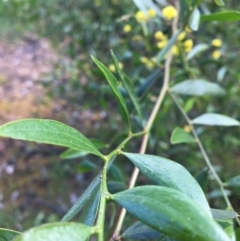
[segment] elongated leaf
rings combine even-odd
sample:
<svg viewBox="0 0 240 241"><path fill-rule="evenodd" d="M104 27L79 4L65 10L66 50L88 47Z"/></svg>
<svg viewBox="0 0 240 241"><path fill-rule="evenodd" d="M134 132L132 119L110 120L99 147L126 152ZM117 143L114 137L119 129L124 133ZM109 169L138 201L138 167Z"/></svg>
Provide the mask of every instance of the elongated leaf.
<svg viewBox="0 0 240 241"><path fill-rule="evenodd" d="M113 57L114 64L120 77L120 78L122 81L132 102L136 110L138 115L141 120L143 119L140 107L135 90L133 86L132 82L128 76L120 69L118 65L118 61L113 52L114 51L111 51L112 59Z"/></svg>
<svg viewBox="0 0 240 241"><path fill-rule="evenodd" d="M81 238L81 241L86 241L90 236L93 231L94 230L90 227L83 224L78 223L74 223L68 222L70 223L52 223L39 226L31 229L25 232L18 236L12 241L55 241L59 240L64 241L79 241L79 238Z"/></svg>
<svg viewBox="0 0 240 241"><path fill-rule="evenodd" d="M209 172L208 168L205 168L203 169L197 174L195 178L204 192L206 192L207 188L208 180L208 172Z"/></svg>
<svg viewBox="0 0 240 241"><path fill-rule="evenodd" d="M219 225L224 229L225 233L229 236L232 241L236 241L236 239L234 229L234 225L233 220L229 219L227 220L216 220Z"/></svg>
<svg viewBox="0 0 240 241"><path fill-rule="evenodd" d="M234 11L223 11L225 12L220 12L206 15L202 15L201 18L202 21L213 21L226 22L239 21L240 19L240 12Z"/></svg>
<svg viewBox="0 0 240 241"><path fill-rule="evenodd" d="M194 8L194 9L191 14L188 22L188 26L194 31L197 31L199 27L201 14L200 15L200 10L199 12L198 8Z"/></svg>
<svg viewBox="0 0 240 241"><path fill-rule="evenodd" d="M100 189L100 183L101 175L102 173L100 172L90 184L88 187L80 197L77 201L64 216L61 221L62 222L66 222L68 221L78 214L90 199L92 196L96 191L96 190ZM108 169L110 168L112 164L115 159L115 157L113 157L110 161L108 165Z"/></svg>
<svg viewBox="0 0 240 241"><path fill-rule="evenodd" d="M230 179L225 182L225 186L230 187L239 188L240 186L240 175L239 175L237 176L236 176Z"/></svg>
<svg viewBox="0 0 240 241"><path fill-rule="evenodd" d="M195 139L188 133L181 128L178 127L174 129L171 136L171 143L173 144L186 143L190 143L195 142Z"/></svg>
<svg viewBox="0 0 240 241"><path fill-rule="evenodd" d="M119 203L122 206L131 214L144 223L157 230L171 237L175 238L179 241L190 241L194 240L203 241L230 241L228 237L218 224L210 217L192 200L184 194L171 188L154 186L142 186L112 195L112 199Z"/></svg>
<svg viewBox="0 0 240 241"><path fill-rule="evenodd" d="M168 42L166 46L157 54L156 59L157 62L161 62L164 58L166 54L170 51L172 47L176 42L179 35L182 31L182 29L181 29L172 37L171 38Z"/></svg>
<svg viewBox="0 0 240 241"><path fill-rule="evenodd" d="M222 220L233 219L237 217L238 215L235 211L225 210L215 209L211 208L212 215L214 219Z"/></svg>
<svg viewBox="0 0 240 241"><path fill-rule="evenodd" d="M223 0L214 0L215 3L219 6L225 6L225 4Z"/></svg>
<svg viewBox="0 0 240 241"><path fill-rule="evenodd" d="M232 118L224 115L213 113L207 113L198 117L193 120L192 121L193 124L205 125L212 126L239 126L240 124L240 122L235 119Z"/></svg>
<svg viewBox="0 0 240 241"><path fill-rule="evenodd" d="M127 125L129 130L131 129L130 126L129 116L125 101L122 95L118 89L117 82L117 81L113 74L109 71L107 67L99 61L93 56L92 57L92 58L95 63L105 76L119 104L122 111L123 117Z"/></svg>
<svg viewBox="0 0 240 241"><path fill-rule="evenodd" d="M0 241L9 241L13 240L13 238L17 237L20 233L16 231L8 229L0 228Z"/></svg>
<svg viewBox="0 0 240 241"><path fill-rule="evenodd" d="M103 156L91 142L82 134L75 129L69 126L57 121L40 119L25 119L23 120L10 122L0 127L0 136L5 137L9 137L15 139L31 141L62 146L70 148L81 151L83 151L94 154L98 156L103 157Z"/></svg>
<svg viewBox="0 0 240 241"><path fill-rule="evenodd" d="M209 82L208 81L199 79L200 80L186 80L177 84L171 88L171 91L178 94L191 95L195 96L214 95L220 95L225 94L225 92L218 84Z"/></svg>
<svg viewBox="0 0 240 241"><path fill-rule="evenodd" d="M67 149L67 150L62 153L61 152L60 158L63 159L72 159L82 157L88 155L88 153L84 151L80 151L72 149Z"/></svg>
<svg viewBox="0 0 240 241"><path fill-rule="evenodd" d="M209 45L205 44L198 44L196 45L195 45L191 51L187 54L186 59L189 60L191 59L199 53L204 51L208 49L209 47Z"/></svg>
<svg viewBox="0 0 240 241"><path fill-rule="evenodd" d="M153 181L159 185L160 185L172 188L182 192L192 199L207 213L211 216L211 211L205 196L201 188L195 179L191 175L184 167L177 163L162 157L152 156L154 155L148 155L129 153L123 153L135 166L139 168L140 171Z"/></svg>
<svg viewBox="0 0 240 241"><path fill-rule="evenodd" d="M80 216L79 222L89 226L93 226L95 222L99 206L100 198L100 185L94 189L94 190L90 198L84 207L83 211Z"/></svg>
<svg viewBox="0 0 240 241"><path fill-rule="evenodd" d="M111 193L116 193L127 189L127 185L125 183L116 181L110 181L108 182L107 183L108 191Z"/></svg>

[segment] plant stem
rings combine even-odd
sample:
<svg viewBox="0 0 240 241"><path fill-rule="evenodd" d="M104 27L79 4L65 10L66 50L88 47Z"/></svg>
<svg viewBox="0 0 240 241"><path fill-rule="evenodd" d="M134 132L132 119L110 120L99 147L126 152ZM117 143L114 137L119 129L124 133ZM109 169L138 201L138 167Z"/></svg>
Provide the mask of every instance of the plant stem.
<svg viewBox="0 0 240 241"><path fill-rule="evenodd" d="M101 178L101 190L100 201L100 205L98 214L97 225L98 241L104 241L104 222L105 218L106 202L106 197L108 193L107 186L107 179L106 175L107 173L107 169L108 163L110 159L107 159L105 163L104 164L103 170Z"/></svg>
<svg viewBox="0 0 240 241"><path fill-rule="evenodd" d="M223 195L225 201L228 207L232 210L234 210L230 201L228 197L224 188L224 185L214 168L203 146L197 134L193 124L192 122L185 111L182 107L177 100L177 99L173 93L169 90L168 92L171 97L178 108L181 112L188 124L191 130L201 152L206 163L214 177L218 184L220 188ZM240 221L238 217L236 217L236 220L240 226Z"/></svg>

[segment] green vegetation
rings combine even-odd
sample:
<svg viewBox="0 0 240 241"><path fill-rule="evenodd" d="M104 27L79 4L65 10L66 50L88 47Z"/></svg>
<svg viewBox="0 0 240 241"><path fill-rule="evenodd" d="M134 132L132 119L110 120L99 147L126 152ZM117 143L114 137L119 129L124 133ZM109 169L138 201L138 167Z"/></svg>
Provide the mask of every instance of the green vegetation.
<svg viewBox="0 0 240 241"><path fill-rule="evenodd" d="M239 85L240 75L237 62L238 57L235 48L240 32L235 28L239 22L240 12L232 11L240 3L229 4L219 0L211 1L176 1L174 6L161 0L158 4L149 1L134 1L136 6L128 1L95 1L92 5L87 1L8 1L1 2L2 16L13 21L17 30L19 20L26 22L31 30L33 25L37 32L48 37L58 45L68 39L64 49L74 62L70 69L70 83L60 89L55 88L53 76L58 76L64 66L58 66L45 86L53 98L60 95L71 103L73 107L78 105L79 91L83 92L81 98L86 99L86 107L102 108L109 112L109 125L97 136L100 140L91 140L74 128L57 121L40 119L27 119L8 123L0 126L0 136L14 139L61 146L68 148L61 156L62 159L74 159L93 154L91 161L82 162L82 169L91 171L95 169L95 163L100 163L101 171L75 203L59 221L37 226L21 233L7 229L0 229L0 241L60 240L88 240L93 237L100 241L107 240L160 240L185 241L189 240L210 241L220 241L239 240L239 194L240 180L238 170L234 170L240 142L238 137L240 123L239 100ZM85 75L89 81L84 85L77 83L79 75ZM132 174L121 161L128 161L135 166ZM144 175L142 182L138 181L139 171ZM115 180L109 179L109 173L115 173ZM127 189L126 176L129 180ZM131 215L127 219L126 212Z"/></svg>

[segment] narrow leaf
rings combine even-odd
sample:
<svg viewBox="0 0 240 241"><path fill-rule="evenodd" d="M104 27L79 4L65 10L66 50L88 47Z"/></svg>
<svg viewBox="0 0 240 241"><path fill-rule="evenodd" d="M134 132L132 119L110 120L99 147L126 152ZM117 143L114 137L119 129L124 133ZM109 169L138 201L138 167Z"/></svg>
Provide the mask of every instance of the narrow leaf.
<svg viewBox="0 0 240 241"><path fill-rule="evenodd" d="M171 38L168 42L166 46L157 54L156 59L157 62L161 62L164 58L166 54L170 51L172 47L175 43L177 40L178 36L182 31L182 29L180 29L175 35L171 37Z"/></svg>
<svg viewBox="0 0 240 241"><path fill-rule="evenodd" d="M200 15L200 10L199 12L198 8L194 8L194 9L191 14L188 22L188 26L194 31L197 31L199 27L201 14Z"/></svg>
<svg viewBox="0 0 240 241"><path fill-rule="evenodd" d="M225 6L225 4L223 0L215 0L213 1L217 4L215 5L221 6Z"/></svg>
<svg viewBox="0 0 240 241"><path fill-rule="evenodd" d="M123 207L132 215L144 223L157 230L171 237L175 238L179 241L190 241L194 240L203 241L231 241L218 224L212 219L192 200L184 194L171 188L154 186L142 186L134 188L112 195L112 199L119 203Z"/></svg>
<svg viewBox="0 0 240 241"><path fill-rule="evenodd" d="M83 211L80 216L79 222L89 226L93 226L95 222L97 216L100 200L100 185L94 189L94 190L90 198L84 207Z"/></svg>
<svg viewBox="0 0 240 241"><path fill-rule="evenodd" d="M127 189L127 185L125 183L116 181L111 181L107 182L108 191L113 194Z"/></svg>
<svg viewBox="0 0 240 241"><path fill-rule="evenodd" d="M20 233L16 231L8 229L0 228L0 241L9 241L13 240L13 238L17 237Z"/></svg>
<svg viewBox="0 0 240 241"><path fill-rule="evenodd" d="M131 129L130 126L129 116L125 101L122 95L118 89L117 82L117 81L113 74L109 71L107 67L99 61L93 56L92 57L92 58L95 63L102 72L106 78L119 104L122 111L123 117L127 125L129 130Z"/></svg>
<svg viewBox="0 0 240 241"><path fill-rule="evenodd" d="M206 113L192 120L192 123L195 124L203 125L214 126L239 126L240 124L240 122L235 119L232 118L224 115L213 113Z"/></svg>
<svg viewBox="0 0 240 241"><path fill-rule="evenodd" d="M171 142L172 144L187 143L191 143L195 142L195 139L188 133L181 128L178 127L174 129L171 136Z"/></svg>
<svg viewBox="0 0 240 241"><path fill-rule="evenodd" d="M215 209L211 208L212 215L214 219L222 220L233 219L237 217L238 215L235 211L225 210Z"/></svg>
<svg viewBox="0 0 240 241"><path fill-rule="evenodd" d="M225 182L225 186L230 187L239 188L240 186L240 175L239 175L237 176L236 176L230 179Z"/></svg>
<svg viewBox="0 0 240 241"><path fill-rule="evenodd" d="M236 241L236 239L234 229L234 224L233 220L229 220L229 219L227 220L216 220L219 225L224 229L225 233L229 236L232 241Z"/></svg>
<svg viewBox="0 0 240 241"><path fill-rule="evenodd" d="M90 140L85 137L85 136L75 129L69 126L57 121L40 119L27 119L23 120L10 122L0 127L0 136L5 137L9 137L15 139L31 141L62 146L70 148L81 151L83 151L94 154L98 156L103 157L103 156L91 142Z"/></svg>
<svg viewBox="0 0 240 241"><path fill-rule="evenodd" d="M197 174L195 178L204 192L206 192L207 188L208 180L208 170L209 172L208 168L205 168L203 169Z"/></svg>
<svg viewBox="0 0 240 241"><path fill-rule="evenodd" d="M80 197L77 201L69 210L64 216L61 221L62 222L66 222L68 221L78 214L90 199L92 196L96 191L96 190L100 189L100 181L102 172L100 172L90 184L88 187ZM115 157L113 157L110 161L108 165L108 171L111 166L113 162L115 159Z"/></svg>
<svg viewBox="0 0 240 241"><path fill-rule="evenodd" d="M193 58L195 56L201 52L202 52L208 49L210 47L206 44L198 44L196 45L195 45L191 51L187 54L186 59L189 60Z"/></svg>
<svg viewBox="0 0 240 241"><path fill-rule="evenodd" d="M62 153L61 152L60 158L63 159L72 159L82 157L88 155L88 153L84 151L80 151L72 149L67 149L67 150Z"/></svg>
<svg viewBox="0 0 240 241"><path fill-rule="evenodd" d="M79 241L79 237L81 237L81 241L87 241L93 231L94 230L90 227L83 224L78 223L74 223L68 222L70 223L55 223L45 224L31 229L25 232L18 236L12 241L55 241L59 240L64 241Z"/></svg>
<svg viewBox="0 0 240 241"><path fill-rule="evenodd" d="M201 188L195 179L191 175L184 167L177 163L162 157L152 156L154 155L148 155L129 153L123 153L140 171L157 184L163 186L169 187L177 190L185 194L192 199L207 213L211 216L210 208L207 201L205 196Z"/></svg>
<svg viewBox="0 0 240 241"><path fill-rule="evenodd" d="M189 95L197 96L212 95L220 95L225 94L225 92L218 84L209 82L209 81L198 79L200 80L186 80L177 84L171 88L171 91L178 94Z"/></svg>
<svg viewBox="0 0 240 241"><path fill-rule="evenodd" d="M135 90L133 86L132 82L128 76L119 68L118 61L113 52L114 51L111 51L112 59L113 57L114 64L116 68L122 82L123 82L124 86L125 87L130 98L137 112L138 116L142 121L143 119L140 107Z"/></svg>
<svg viewBox="0 0 240 241"><path fill-rule="evenodd" d="M240 19L240 12L234 11L223 11L225 12L220 12L206 15L202 15L201 18L201 20L206 21L213 21L226 22L239 21Z"/></svg>

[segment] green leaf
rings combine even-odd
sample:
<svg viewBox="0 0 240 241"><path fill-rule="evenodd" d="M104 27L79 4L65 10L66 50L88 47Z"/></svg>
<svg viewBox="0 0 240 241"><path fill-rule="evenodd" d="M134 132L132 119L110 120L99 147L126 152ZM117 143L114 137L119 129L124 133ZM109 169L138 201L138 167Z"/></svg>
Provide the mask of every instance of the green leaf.
<svg viewBox="0 0 240 241"><path fill-rule="evenodd" d="M234 229L234 225L233 220L229 220L229 219L227 220L216 220L219 225L223 228L226 234L230 237L232 241L235 241L236 239Z"/></svg>
<svg viewBox="0 0 240 241"><path fill-rule="evenodd" d="M235 230L236 240L236 241L240 241L240 228L239 228Z"/></svg>
<svg viewBox="0 0 240 241"><path fill-rule="evenodd" d="M206 192L207 188L208 180L208 168L205 168L203 169L197 174L195 178L204 192Z"/></svg>
<svg viewBox="0 0 240 241"><path fill-rule="evenodd" d="M128 76L120 69L118 65L118 61L113 52L114 51L111 51L112 59L113 57L114 64L119 75L125 87L130 98L137 112L138 116L142 121L143 119L140 107L135 90L133 86L132 82Z"/></svg>
<svg viewBox="0 0 240 241"><path fill-rule="evenodd" d="M127 189L127 185L125 183L116 181L108 181L107 183L108 191L111 193L116 193Z"/></svg>
<svg viewBox="0 0 240 241"><path fill-rule="evenodd" d="M215 0L213 1L217 4L215 5L221 6L225 6L225 4L223 0Z"/></svg>
<svg viewBox="0 0 240 241"><path fill-rule="evenodd" d="M240 124L240 122L235 119L232 118L224 115L213 113L206 113L192 120L192 123L195 124L203 125L214 126L239 126Z"/></svg>
<svg viewBox="0 0 240 241"><path fill-rule="evenodd" d="M95 222L97 216L100 200L100 185L94 189L90 198L84 207L84 208L80 216L79 221L79 222L89 226L93 226Z"/></svg>
<svg viewBox="0 0 240 241"><path fill-rule="evenodd" d="M84 151L80 151L72 149L67 149L67 150L62 153L61 152L60 158L63 159L72 159L86 156L87 154L88 156L88 153Z"/></svg>
<svg viewBox="0 0 240 241"><path fill-rule="evenodd" d="M237 176L236 176L230 179L225 182L225 186L229 187L238 188L240 187L240 175L239 175Z"/></svg>
<svg viewBox="0 0 240 241"><path fill-rule="evenodd" d="M218 84L209 82L209 81L198 79L200 80L186 80L179 83L175 85L171 88L171 91L178 94L189 95L197 96L212 95L220 95L225 94L225 92Z"/></svg>
<svg viewBox="0 0 240 241"><path fill-rule="evenodd" d="M94 230L90 227L79 223L74 223L68 222L70 223L52 223L46 224L36 227L33 228L25 232L18 236L12 241L55 241L59 240L64 241L79 241L80 236L81 237L81 241L85 241L89 238L93 231Z"/></svg>
<svg viewBox="0 0 240 241"><path fill-rule="evenodd" d="M102 172L100 172L90 184L88 187L76 202L69 210L64 216L61 221L62 222L66 222L68 221L78 214L86 204L91 198L96 191L100 189L100 184L101 176ZM108 165L108 169L110 168L112 164L115 159L115 155L110 161Z"/></svg>
<svg viewBox="0 0 240 241"><path fill-rule="evenodd" d="M130 130L130 123L129 116L125 101L122 95L118 89L117 83L117 79L114 76L108 69L106 66L99 61L93 56L91 56L93 60L95 63L105 76L119 104L122 111L123 117L128 127L128 130Z"/></svg>
<svg viewBox="0 0 240 241"><path fill-rule="evenodd" d="M191 143L196 141L195 140L192 136L193 135L191 135L181 128L178 127L174 129L171 136L171 144L187 143Z"/></svg>
<svg viewBox="0 0 240 241"><path fill-rule="evenodd" d="M19 232L12 230L8 229L0 228L0 241L10 241L14 239L12 238L14 238L20 234Z"/></svg>
<svg viewBox="0 0 240 241"><path fill-rule="evenodd" d="M222 220L233 219L237 217L238 215L235 211L225 210L215 209L211 208L212 215L214 219Z"/></svg>
<svg viewBox="0 0 240 241"><path fill-rule="evenodd" d="M129 153L123 153L140 171L157 184L175 189L185 194L196 202L207 213L211 216L211 211L205 196L201 188L195 179L191 175L184 167L177 163L162 157L152 156L154 155L148 155Z"/></svg>
<svg viewBox="0 0 240 241"><path fill-rule="evenodd" d="M170 51L172 47L176 42L179 35L182 31L182 29L180 29L175 35L171 37L171 38L168 42L166 46L157 54L156 58L156 62L161 62L164 58L166 54Z"/></svg>
<svg viewBox="0 0 240 241"><path fill-rule="evenodd" d="M0 127L0 136L5 137L9 137L15 139L31 141L62 146L70 148L81 151L83 151L94 154L100 157L104 157L91 142L85 136L75 129L69 126L57 121L41 119L25 119L23 120L10 122Z"/></svg>
<svg viewBox="0 0 240 241"><path fill-rule="evenodd" d="M205 44L199 44L195 45L191 51L187 54L186 59L189 60L193 58L195 56L201 52L202 52L208 49L209 47L209 45Z"/></svg>
<svg viewBox="0 0 240 241"><path fill-rule="evenodd" d="M218 224L192 200L184 194L171 188L155 186L142 186L134 188L112 195L112 199L118 203L123 207L132 215L147 225L171 237L175 238L179 241L190 241L194 240L201 241L231 241Z"/></svg>
<svg viewBox="0 0 240 241"><path fill-rule="evenodd" d="M201 18L201 20L206 21L213 21L226 22L239 21L240 19L240 12L234 11L223 11L225 12L220 12L206 15L202 15Z"/></svg>
<svg viewBox="0 0 240 241"><path fill-rule="evenodd" d="M194 8L194 9L191 14L188 22L188 26L194 31L197 31L199 27L201 14L200 15L200 10L199 12L198 8Z"/></svg>
<svg viewBox="0 0 240 241"><path fill-rule="evenodd" d="M97 168L97 165L88 160L83 160L78 166L77 164L77 169L78 173L83 173L90 172Z"/></svg>

